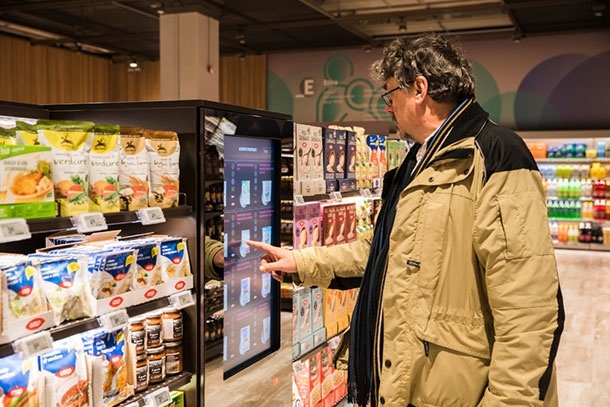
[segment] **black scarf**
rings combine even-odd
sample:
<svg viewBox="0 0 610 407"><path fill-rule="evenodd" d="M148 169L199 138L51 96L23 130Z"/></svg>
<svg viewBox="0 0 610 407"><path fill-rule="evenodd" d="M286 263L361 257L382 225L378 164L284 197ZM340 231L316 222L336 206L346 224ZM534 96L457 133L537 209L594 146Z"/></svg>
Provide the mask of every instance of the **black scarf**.
<svg viewBox="0 0 610 407"><path fill-rule="evenodd" d="M418 166L416 157L417 151L421 145L415 144L411 149L387 186L384 184L384 201L378 218L370 248L370 253L362 280L358 297L350 325L350 347L348 369L348 402L354 403L358 406L366 406L370 402L370 407L377 407L377 393L379 383L375 382L374 365L373 360L377 318L381 318L381 295L389 249L389 238L393 225L396 212L396 207L400 194L418 173L429 164L431 158L434 154L444 144L455 121L472 103L473 99L467 99L458 106L439 128L428 142L426 152ZM383 333L382 319L379 324ZM383 343L377 344L381 348Z"/></svg>

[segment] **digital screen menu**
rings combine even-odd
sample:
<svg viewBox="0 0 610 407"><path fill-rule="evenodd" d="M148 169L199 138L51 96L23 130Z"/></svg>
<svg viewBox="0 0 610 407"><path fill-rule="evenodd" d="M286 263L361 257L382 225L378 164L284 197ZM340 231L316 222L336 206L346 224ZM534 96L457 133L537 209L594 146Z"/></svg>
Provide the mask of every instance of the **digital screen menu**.
<svg viewBox="0 0 610 407"><path fill-rule="evenodd" d="M225 209L224 214L225 267L224 274L224 334L223 355L224 377L228 377L253 360L273 347L273 302L272 280L269 274L264 274L259 271L260 260L263 254L257 250L253 250L246 244L246 240L255 240L273 244L275 234L279 232L274 225L276 208L274 202L275 153L273 141L269 139L233 136L224 138Z"/></svg>

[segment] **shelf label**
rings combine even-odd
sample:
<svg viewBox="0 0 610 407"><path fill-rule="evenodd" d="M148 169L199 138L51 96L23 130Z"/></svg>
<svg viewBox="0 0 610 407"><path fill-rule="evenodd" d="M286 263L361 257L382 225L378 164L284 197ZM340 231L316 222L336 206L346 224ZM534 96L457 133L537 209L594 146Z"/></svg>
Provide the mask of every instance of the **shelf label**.
<svg viewBox="0 0 610 407"><path fill-rule="evenodd" d="M42 331L37 333L30 335L25 338L20 339L13 342L13 348L16 353L20 353L23 359L24 359L36 356L46 352L52 349L53 339L48 331Z"/></svg>
<svg viewBox="0 0 610 407"><path fill-rule="evenodd" d="M297 205L301 205L305 204L305 201L303 195L294 195L294 203Z"/></svg>
<svg viewBox="0 0 610 407"><path fill-rule="evenodd" d="M28 224L25 219L21 218L15 218L13 219L6 219L0 221L0 243L30 239L31 235Z"/></svg>
<svg viewBox="0 0 610 407"><path fill-rule="evenodd" d="M107 332L111 332L116 331L123 328L127 326L129 318L126 309L121 309L116 311L99 316L99 320L100 326L104 328Z"/></svg>
<svg viewBox="0 0 610 407"><path fill-rule="evenodd" d="M360 195L363 197L368 198L372 196L370 189L366 188L361 190L360 191Z"/></svg>
<svg viewBox="0 0 610 407"><path fill-rule="evenodd" d="M76 228L79 233L86 233L104 230L108 229L104 215L100 212L89 212L77 215L76 215L71 218L73 224Z"/></svg>
<svg viewBox="0 0 610 407"><path fill-rule="evenodd" d="M185 290L170 296L170 302L174 307L178 309L182 309L190 306L194 304L193 296L189 290Z"/></svg>
<svg viewBox="0 0 610 407"><path fill-rule="evenodd" d="M149 225L162 223L166 222L166 218L165 218L163 210L159 207L149 207L145 208L142 208L137 211L137 215L143 225Z"/></svg>
<svg viewBox="0 0 610 407"><path fill-rule="evenodd" d="M130 403L122 407L140 407L140 404L137 402L133 402L131 403Z"/></svg>
<svg viewBox="0 0 610 407"><path fill-rule="evenodd" d="M294 374L298 374L299 372L303 370L303 363L299 360L293 362L293 370Z"/></svg>
<svg viewBox="0 0 610 407"><path fill-rule="evenodd" d="M168 387L163 387L143 397L148 406L153 407L162 407L167 405L171 403L172 401Z"/></svg>
<svg viewBox="0 0 610 407"><path fill-rule="evenodd" d="M329 195L331 200L335 202L342 202L342 197L341 192L337 191L333 192L332 191Z"/></svg>

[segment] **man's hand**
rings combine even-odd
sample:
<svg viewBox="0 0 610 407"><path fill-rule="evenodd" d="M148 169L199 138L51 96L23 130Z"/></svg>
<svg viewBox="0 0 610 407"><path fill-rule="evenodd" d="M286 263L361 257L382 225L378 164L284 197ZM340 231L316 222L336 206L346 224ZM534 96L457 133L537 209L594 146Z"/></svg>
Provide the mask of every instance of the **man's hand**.
<svg viewBox="0 0 610 407"><path fill-rule="evenodd" d="M245 242L251 247L262 250L265 254L261 260L260 271L264 273L270 273L274 279L280 282L283 280L283 273L297 273L296 263L292 254L289 250L284 249L260 242L249 240Z"/></svg>

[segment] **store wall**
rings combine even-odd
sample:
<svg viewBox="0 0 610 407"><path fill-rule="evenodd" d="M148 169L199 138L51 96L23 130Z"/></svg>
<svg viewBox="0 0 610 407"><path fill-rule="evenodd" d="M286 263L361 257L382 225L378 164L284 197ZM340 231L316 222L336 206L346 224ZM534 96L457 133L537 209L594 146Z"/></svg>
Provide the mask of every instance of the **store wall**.
<svg viewBox="0 0 610 407"><path fill-rule="evenodd" d="M493 120L509 127L522 130L559 129L589 129L610 128L610 113L610 32L546 36L522 39L519 44L507 39L470 41L463 39L463 46L472 62L477 83L477 99L490 113ZM293 115L297 122L372 121L389 119L379 95L384 91L371 82L368 75L368 66L383 54L380 48L368 53L361 49L338 50L294 53L276 53L268 56L267 109Z"/></svg>
<svg viewBox="0 0 610 407"><path fill-rule="evenodd" d="M0 100L34 104L110 102L160 100L160 65L158 61L141 61L139 72L128 72L126 63L112 63L107 59L47 46L31 46L28 42L0 35ZM266 69L266 57L262 55L252 55L242 59L231 56L221 58L219 71L220 83L220 102L261 109L265 109Z"/></svg>

